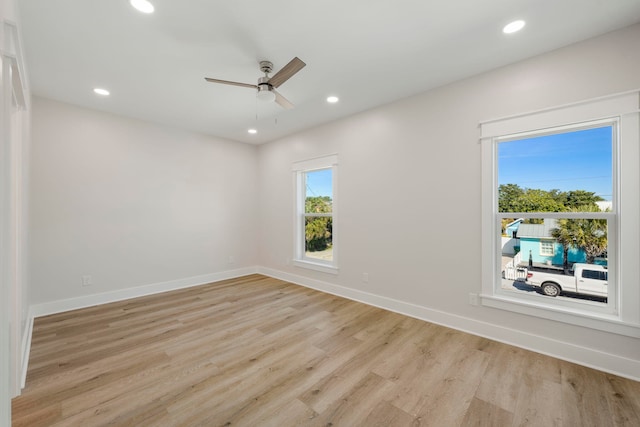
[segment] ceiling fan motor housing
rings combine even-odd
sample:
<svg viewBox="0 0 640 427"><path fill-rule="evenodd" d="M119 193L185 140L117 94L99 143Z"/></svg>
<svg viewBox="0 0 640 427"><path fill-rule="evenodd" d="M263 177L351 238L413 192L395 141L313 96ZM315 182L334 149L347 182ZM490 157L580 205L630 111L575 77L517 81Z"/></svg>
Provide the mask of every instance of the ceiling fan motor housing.
<svg viewBox="0 0 640 427"><path fill-rule="evenodd" d="M267 74L271 73L273 69L273 63L269 61L260 61L260 67L261 71Z"/></svg>

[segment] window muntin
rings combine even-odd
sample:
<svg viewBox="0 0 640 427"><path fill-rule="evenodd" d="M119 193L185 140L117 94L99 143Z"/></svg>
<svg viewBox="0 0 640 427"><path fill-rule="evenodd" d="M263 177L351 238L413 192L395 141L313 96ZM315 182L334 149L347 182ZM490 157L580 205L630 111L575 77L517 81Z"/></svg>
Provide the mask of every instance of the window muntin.
<svg viewBox="0 0 640 427"><path fill-rule="evenodd" d="M608 264L615 250L611 250L608 240L615 222L614 177L614 158L616 138L616 120L585 123L495 138L497 179L496 186L496 215L502 223L516 218L521 219L515 231L516 238L513 246L522 251L509 262L502 251L502 282L496 285L496 293L531 299L539 298L544 304L558 304L541 294L524 279L525 274L508 275L509 268L542 272L570 284L573 263ZM592 310L594 302L580 298L580 293L589 291L576 287L576 295L563 296L562 304L573 306L589 305L587 309ZM596 302L600 310L615 312L615 304L610 297ZM608 292L615 292L615 286L609 286Z"/></svg>

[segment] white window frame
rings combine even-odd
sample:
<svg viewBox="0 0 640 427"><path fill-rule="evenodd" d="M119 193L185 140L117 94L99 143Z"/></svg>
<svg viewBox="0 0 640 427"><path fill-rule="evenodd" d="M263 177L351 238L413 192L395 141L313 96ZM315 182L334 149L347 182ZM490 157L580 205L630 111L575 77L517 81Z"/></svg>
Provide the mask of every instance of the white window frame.
<svg viewBox="0 0 640 427"><path fill-rule="evenodd" d="M482 182L482 288L480 296L482 305L634 337L640 337L640 286L638 286L640 250L640 120L639 116L640 92L635 90L627 92L543 110L481 122ZM613 124L617 135L618 145L614 141L613 197L614 207L611 212L593 213L499 213L497 199L497 144L501 141L517 139L544 134L545 130L552 129L554 133L564 128L568 130L584 128L583 124ZM501 217L556 218L600 218L608 220L609 260L609 282L614 284L606 305L562 301L540 295L526 295L518 292L501 290L500 282L500 221Z"/></svg>
<svg viewBox="0 0 640 427"><path fill-rule="evenodd" d="M339 248L338 239L339 235L338 228L338 197L337 193L338 169L338 154L329 155L296 162L292 166L294 185L294 250L293 265L295 266L338 275L338 256ZM305 252L305 221L306 215L305 211L306 189L306 173L325 169L332 169L332 213L317 216L330 216L332 220L332 260L328 261L306 257Z"/></svg>
<svg viewBox="0 0 640 427"><path fill-rule="evenodd" d="M555 254L555 241L550 239L541 239L540 242L539 254L542 256L554 256ZM552 247L550 251L543 251L544 248L548 248L548 244Z"/></svg>

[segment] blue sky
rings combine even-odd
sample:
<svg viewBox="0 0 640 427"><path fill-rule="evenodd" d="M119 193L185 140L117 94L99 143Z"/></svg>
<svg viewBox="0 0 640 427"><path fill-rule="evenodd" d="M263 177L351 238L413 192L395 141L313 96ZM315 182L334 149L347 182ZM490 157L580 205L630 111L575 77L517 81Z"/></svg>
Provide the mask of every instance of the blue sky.
<svg viewBox="0 0 640 427"><path fill-rule="evenodd" d="M306 197L323 196L332 196L332 169L323 169L321 170L306 172L306 182L307 186L306 193Z"/></svg>
<svg viewBox="0 0 640 427"><path fill-rule="evenodd" d="M603 127L500 143L498 147L498 184L516 184L523 188L541 189L545 190L558 189L562 191L583 190L594 192L606 200L611 200L612 190L612 126Z"/></svg>

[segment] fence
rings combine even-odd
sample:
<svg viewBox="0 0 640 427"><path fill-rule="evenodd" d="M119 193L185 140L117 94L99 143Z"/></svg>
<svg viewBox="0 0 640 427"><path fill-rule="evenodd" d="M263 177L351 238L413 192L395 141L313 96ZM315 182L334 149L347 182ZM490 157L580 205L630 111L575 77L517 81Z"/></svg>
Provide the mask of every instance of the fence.
<svg viewBox="0 0 640 427"><path fill-rule="evenodd" d="M519 280L526 279L527 275L527 269L523 267L518 267L521 261L521 252L518 252L514 257L509 263L505 265L504 272L504 278L508 280Z"/></svg>

